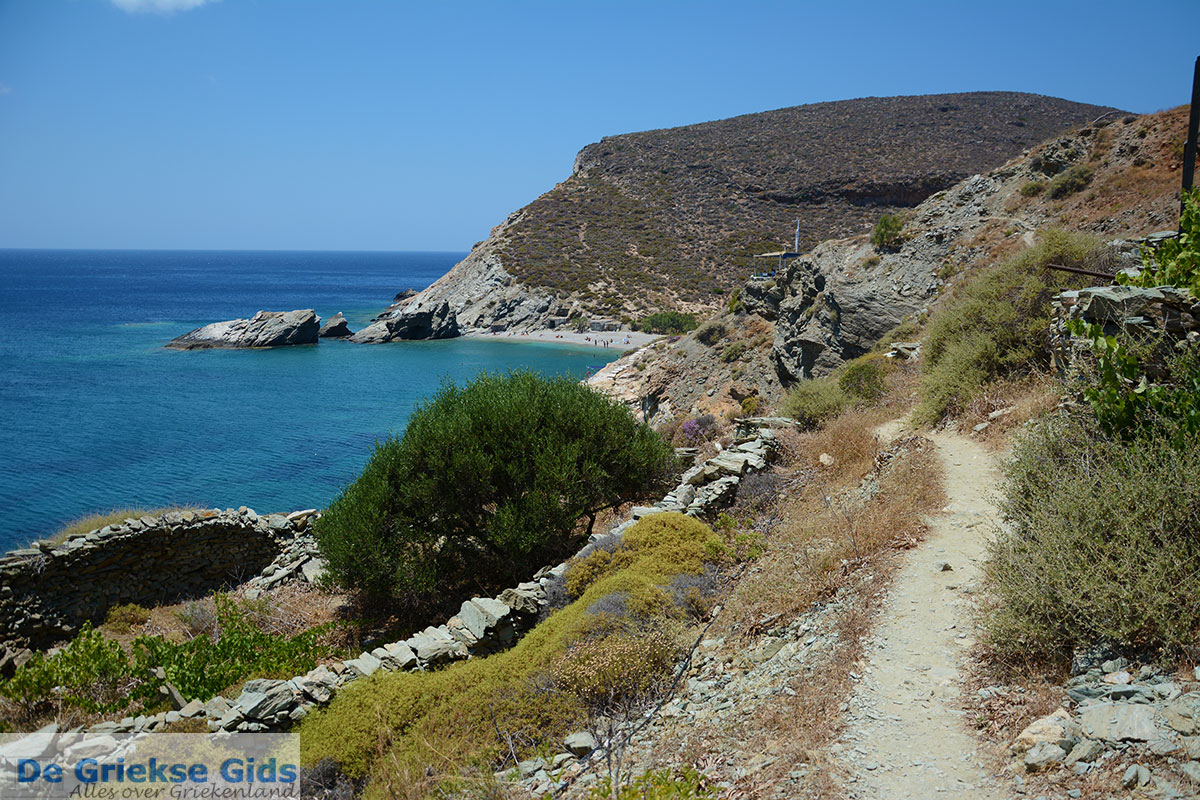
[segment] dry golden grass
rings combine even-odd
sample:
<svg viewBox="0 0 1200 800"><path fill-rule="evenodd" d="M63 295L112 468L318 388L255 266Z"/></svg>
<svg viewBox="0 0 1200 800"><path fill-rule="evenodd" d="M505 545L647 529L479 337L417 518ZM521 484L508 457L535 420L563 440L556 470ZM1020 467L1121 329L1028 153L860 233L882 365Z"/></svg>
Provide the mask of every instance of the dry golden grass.
<svg viewBox="0 0 1200 800"><path fill-rule="evenodd" d="M1055 408L1061 399L1063 388L1057 378L1049 373L1039 372L1024 376L1002 379L989 383L977 398L968 405L956 420L959 430L970 434L975 426L983 422L989 422L988 428L976 435L991 450L1002 450L1008 447L1010 433L1031 420L1042 416ZM1013 409L1009 414L989 420L989 414L1007 408Z"/></svg>
<svg viewBox="0 0 1200 800"><path fill-rule="evenodd" d="M129 518L139 518L143 516L159 517L166 513L188 511L199 512L203 510L198 506L174 506L149 509L141 507L127 507L92 513L77 518L69 522L45 539L54 544L61 543L71 536L90 532L111 525L120 523Z"/></svg>

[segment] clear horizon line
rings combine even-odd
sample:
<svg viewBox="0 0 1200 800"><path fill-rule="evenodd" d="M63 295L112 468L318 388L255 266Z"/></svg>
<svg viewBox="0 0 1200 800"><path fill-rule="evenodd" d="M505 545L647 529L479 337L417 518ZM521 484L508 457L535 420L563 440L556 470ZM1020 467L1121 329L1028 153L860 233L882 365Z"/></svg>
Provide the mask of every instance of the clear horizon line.
<svg viewBox="0 0 1200 800"><path fill-rule="evenodd" d="M238 252L285 252L308 253L425 253L448 254L468 254L470 250L452 250L418 249L403 250L389 249L324 249L280 248L226 248L134 247L12 247L0 245L0 251L46 251L69 252L223 252L227 253Z"/></svg>

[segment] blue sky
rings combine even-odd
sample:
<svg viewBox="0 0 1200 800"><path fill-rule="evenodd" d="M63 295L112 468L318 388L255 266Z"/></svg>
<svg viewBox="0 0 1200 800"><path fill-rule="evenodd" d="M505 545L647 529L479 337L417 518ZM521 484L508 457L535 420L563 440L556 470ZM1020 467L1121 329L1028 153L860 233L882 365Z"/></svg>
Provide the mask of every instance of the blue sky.
<svg viewBox="0 0 1200 800"><path fill-rule="evenodd" d="M465 250L515 209L568 176L576 150L604 135L684 124L811 102L869 96L984 90L1028 91L1147 113L1188 102L1193 61L1200 52L1200 2L1017 2L622 2L387 2L376 0L0 0L0 247L409 250Z"/></svg>

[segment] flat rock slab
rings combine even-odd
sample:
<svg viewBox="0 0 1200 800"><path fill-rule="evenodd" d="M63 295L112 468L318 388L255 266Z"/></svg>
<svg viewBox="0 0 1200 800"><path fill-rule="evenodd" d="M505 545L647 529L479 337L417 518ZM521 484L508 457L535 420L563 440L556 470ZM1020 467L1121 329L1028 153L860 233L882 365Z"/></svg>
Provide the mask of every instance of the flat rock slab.
<svg viewBox="0 0 1200 800"><path fill-rule="evenodd" d="M1158 734L1154 720L1154 708L1149 705L1103 702L1080 708L1079 720L1082 731L1086 737L1114 742L1129 741L1150 741L1157 738Z"/></svg>

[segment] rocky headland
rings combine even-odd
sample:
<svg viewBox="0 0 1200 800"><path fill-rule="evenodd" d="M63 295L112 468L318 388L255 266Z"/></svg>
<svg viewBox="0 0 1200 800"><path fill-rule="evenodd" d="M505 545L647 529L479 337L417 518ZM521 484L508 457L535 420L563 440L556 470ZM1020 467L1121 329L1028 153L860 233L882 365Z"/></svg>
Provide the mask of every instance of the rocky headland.
<svg viewBox="0 0 1200 800"><path fill-rule="evenodd" d="M883 212L904 210L974 174L994 168L1048 137L1114 112L1110 109L1030 94L986 92L982 93L863 99L801 106L677 128L607 137L581 150L568 179L503 221L443 278L415 296L401 299L355 339L372 342L411 338L445 338L472 332L547 329L580 318L619 326L657 309L710 311L757 266L749 255L773 250L790 241L799 218L801 247L867 230Z"/></svg>

